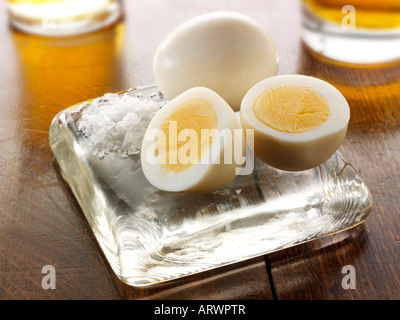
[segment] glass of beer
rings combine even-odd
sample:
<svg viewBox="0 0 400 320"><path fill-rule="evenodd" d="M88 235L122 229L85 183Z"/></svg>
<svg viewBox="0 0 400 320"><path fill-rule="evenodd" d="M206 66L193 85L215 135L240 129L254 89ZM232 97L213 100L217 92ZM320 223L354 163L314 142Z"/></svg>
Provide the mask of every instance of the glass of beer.
<svg viewBox="0 0 400 320"><path fill-rule="evenodd" d="M303 40L307 46L324 56L339 61L356 64L378 64L393 61L400 59L400 0L303 0L302 4L303 16Z"/></svg>
<svg viewBox="0 0 400 320"><path fill-rule="evenodd" d="M81 34L97 30L113 23L121 16L122 10L120 0L7 0L7 4L9 19L11 25L22 31L33 34L48 36L61 36Z"/></svg>

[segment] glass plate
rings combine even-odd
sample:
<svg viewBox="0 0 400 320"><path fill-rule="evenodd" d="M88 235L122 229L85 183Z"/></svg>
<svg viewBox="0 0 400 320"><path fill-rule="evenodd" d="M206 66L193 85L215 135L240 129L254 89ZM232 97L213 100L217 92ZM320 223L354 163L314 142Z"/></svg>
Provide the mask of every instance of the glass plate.
<svg viewBox="0 0 400 320"><path fill-rule="evenodd" d="M285 172L270 167L255 157L254 170L250 175L239 175L231 184L216 192L204 195L164 192L155 188L146 180L141 169L139 155L123 158L111 152L102 158L95 157L82 142L85 138L76 126L85 102L62 111L53 120L50 130L50 144L63 176L71 188L109 263L117 276L128 285L145 286L178 278L269 253L346 230L362 223L369 215L372 203L370 193L360 176L339 151L323 164L316 168L300 172ZM164 100L154 85L128 91L128 94L140 97L150 97L158 101Z"/></svg>

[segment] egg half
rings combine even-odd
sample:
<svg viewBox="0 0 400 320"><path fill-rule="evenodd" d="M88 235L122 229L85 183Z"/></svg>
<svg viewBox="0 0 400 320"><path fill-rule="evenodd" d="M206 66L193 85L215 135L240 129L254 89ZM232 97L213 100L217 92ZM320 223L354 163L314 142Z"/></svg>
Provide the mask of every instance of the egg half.
<svg viewBox="0 0 400 320"><path fill-rule="evenodd" d="M259 158L269 165L282 170L296 171L309 169L321 164L330 158L341 145L346 134L350 115L349 105L343 95L332 85L322 80L313 77L300 75L283 75L268 78L259 82L248 91L241 104L240 116L243 128L254 130L254 140L249 144Z"/></svg>
<svg viewBox="0 0 400 320"><path fill-rule="evenodd" d="M221 96L237 112L240 108L240 104L247 91L255 84L265 78L276 75L278 70L278 57L276 48L273 41L268 33L262 25L254 19L242 14L233 12L218 11L200 15L185 22L172 31L160 44L156 50L153 62L153 74L155 82L162 93L170 100L186 90L197 86L210 88Z"/></svg>
<svg viewBox="0 0 400 320"><path fill-rule="evenodd" d="M225 100L212 90L202 87L196 87L188 90L176 97L161 108L151 121L145 133L141 151L141 161L143 173L151 184L161 190L175 192L189 192L206 193L215 191L229 184L235 177L242 164L234 153L244 154L246 145L240 121Z"/></svg>

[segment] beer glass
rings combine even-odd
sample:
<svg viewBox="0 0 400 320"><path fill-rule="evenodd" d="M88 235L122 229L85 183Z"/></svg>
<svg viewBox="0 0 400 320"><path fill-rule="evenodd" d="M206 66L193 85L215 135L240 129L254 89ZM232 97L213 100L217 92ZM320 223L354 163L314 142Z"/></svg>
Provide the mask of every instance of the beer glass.
<svg viewBox="0 0 400 320"><path fill-rule="evenodd" d="M23 31L33 34L49 36L60 36L81 34L93 31L108 26L117 20L121 14L121 3L117 0L7 0L7 4L9 19L11 25Z"/></svg>
<svg viewBox="0 0 400 320"><path fill-rule="evenodd" d="M302 4L303 16L303 40L307 46L324 56L332 59L349 63L366 64L382 63L400 59L400 0L303 0Z"/></svg>

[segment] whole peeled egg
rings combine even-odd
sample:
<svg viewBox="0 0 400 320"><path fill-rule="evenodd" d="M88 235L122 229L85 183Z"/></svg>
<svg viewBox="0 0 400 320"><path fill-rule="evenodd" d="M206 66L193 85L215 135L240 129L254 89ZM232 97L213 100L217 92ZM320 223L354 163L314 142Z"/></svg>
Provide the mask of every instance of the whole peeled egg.
<svg viewBox="0 0 400 320"><path fill-rule="evenodd" d="M172 99L192 87L207 87L219 94L231 107L235 111L239 110L242 99L248 90L256 83L268 77L276 75L278 70L278 57L276 48L273 41L268 33L262 25L254 19L240 13L220 11L200 15L185 22L172 31L159 45L154 56L153 67L154 80L159 89L168 99Z"/></svg>
<svg viewBox="0 0 400 320"><path fill-rule="evenodd" d="M240 114L243 129L254 130L254 139L251 144L255 154L268 165L282 170L297 171L309 169L319 165L326 161L335 153L342 143L347 131L350 114L349 106L344 96L332 85L322 80L313 77L301 75L281 75L262 80L251 88L243 99Z"/></svg>

